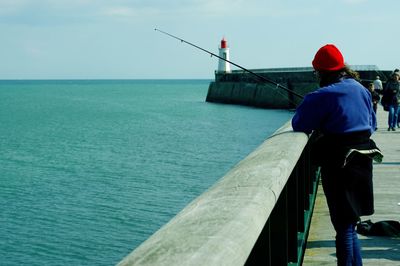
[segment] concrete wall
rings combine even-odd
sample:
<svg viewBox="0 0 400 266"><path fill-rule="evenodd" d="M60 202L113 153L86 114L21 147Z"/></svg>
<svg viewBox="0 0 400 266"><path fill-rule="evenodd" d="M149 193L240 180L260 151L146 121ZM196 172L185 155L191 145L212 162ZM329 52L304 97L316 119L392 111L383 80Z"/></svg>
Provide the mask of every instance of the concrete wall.
<svg viewBox="0 0 400 266"><path fill-rule="evenodd" d="M302 96L317 89L318 85L312 67L307 68L289 68L257 70L252 70L253 72L271 82L267 82L250 73L242 71L232 71L232 73L215 73L215 81L210 83L206 101L211 102L245 105L271 109L290 109L294 108L301 103L302 99L289 91L292 91ZM380 75L383 82L387 79L389 71L379 71L374 68L362 70L362 68L355 68L359 73L362 80L362 84L367 87L370 82L375 79L376 75ZM276 86L276 83L284 86L287 90Z"/></svg>
<svg viewBox="0 0 400 266"><path fill-rule="evenodd" d="M302 99L283 89L271 84L239 82L211 82L209 86L206 102L212 102L245 105L273 109L286 109L295 108L300 103ZM282 85L289 88L292 84L283 83ZM297 88L302 84L296 84ZM309 86L309 83L304 85Z"/></svg>
<svg viewBox="0 0 400 266"><path fill-rule="evenodd" d="M293 132L289 122L278 130L253 152L233 168L212 187L188 205L175 217L125 258L117 265L230 265L244 265L283 188L289 177L308 140L307 135L303 133Z"/></svg>

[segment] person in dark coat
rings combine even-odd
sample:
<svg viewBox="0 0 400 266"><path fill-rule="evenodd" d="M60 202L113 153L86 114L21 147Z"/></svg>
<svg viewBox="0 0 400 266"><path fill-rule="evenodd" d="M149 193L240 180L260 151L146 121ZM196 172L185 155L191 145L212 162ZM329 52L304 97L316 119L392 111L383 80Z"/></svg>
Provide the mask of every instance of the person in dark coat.
<svg viewBox="0 0 400 266"><path fill-rule="evenodd" d="M382 102L383 107L384 105L384 110L385 110L389 112L388 117L388 131L392 130L393 131L397 130L395 128L397 123L398 117L398 102L400 91L400 82L399 84L400 77L400 73L395 71L392 75L390 80L387 82L385 87L383 91Z"/></svg>
<svg viewBox="0 0 400 266"><path fill-rule="evenodd" d="M369 92L371 93L372 99L373 109L376 115L377 111L377 108L378 104L380 101L380 97L379 93L375 90L375 87L373 83L370 83L368 87Z"/></svg>
<svg viewBox="0 0 400 266"><path fill-rule="evenodd" d="M321 166L322 185L325 193L332 223L336 232L336 253L338 265L362 265L361 250L355 228L360 216L374 214L374 207L372 173L372 158L382 159L382 155L370 137L376 127L376 116L373 110L371 94L357 81L358 74L345 65L343 56L338 48L332 43L319 48L312 63L321 88L306 95L303 101L298 107L292 121L293 130L308 133L318 134L317 140L313 145L311 157L316 158L315 163Z"/></svg>

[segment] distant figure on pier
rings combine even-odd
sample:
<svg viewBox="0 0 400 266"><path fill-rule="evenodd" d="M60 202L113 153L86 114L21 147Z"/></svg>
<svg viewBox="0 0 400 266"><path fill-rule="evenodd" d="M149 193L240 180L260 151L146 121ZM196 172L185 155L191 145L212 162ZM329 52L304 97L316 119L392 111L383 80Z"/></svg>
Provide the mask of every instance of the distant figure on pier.
<svg viewBox="0 0 400 266"><path fill-rule="evenodd" d="M394 128L397 126L398 122L398 101L400 90L400 85L399 80L400 76L400 72L393 72L391 76L391 79L387 82L385 87L383 91L382 101L381 101L385 111L388 111L388 131L392 130L393 131L397 130Z"/></svg>
<svg viewBox="0 0 400 266"><path fill-rule="evenodd" d="M397 128L400 128L400 109L398 106L397 113ZM400 70L396 68L393 73L395 74L397 73L400 78L400 76ZM397 97L398 101L396 102L400 103L400 91L397 95ZM399 83L400 81L400 80L399 78Z"/></svg>
<svg viewBox="0 0 400 266"><path fill-rule="evenodd" d="M382 93L383 87L381 79L380 81L380 76L376 76L376 78L373 83L374 89L377 93Z"/></svg>
<svg viewBox="0 0 400 266"><path fill-rule="evenodd" d="M292 126L295 131L318 134L317 139L313 146L311 156L321 168L322 187L325 193L329 209L331 221L336 231L336 253L338 265L362 265L361 250L355 227L361 216L374 214L374 208L372 178L372 157L376 156L381 158L381 154L374 142L370 138L376 127L376 117L373 110L371 94L357 81L358 74L345 65L343 56L339 49L333 44L327 44L319 49L312 62L320 87L319 89L306 95L303 101L298 107L292 121Z"/></svg>
<svg viewBox="0 0 400 266"><path fill-rule="evenodd" d="M368 87L369 92L371 93L372 99L373 109L376 115L377 111L377 106L380 100L380 98L379 94L375 89L375 87L374 83L370 83Z"/></svg>

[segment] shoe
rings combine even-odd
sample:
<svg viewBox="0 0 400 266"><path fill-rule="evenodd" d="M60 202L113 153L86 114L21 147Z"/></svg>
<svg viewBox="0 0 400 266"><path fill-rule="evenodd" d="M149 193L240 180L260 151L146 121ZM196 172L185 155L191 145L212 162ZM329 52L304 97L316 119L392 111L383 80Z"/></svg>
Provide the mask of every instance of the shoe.
<svg viewBox="0 0 400 266"><path fill-rule="evenodd" d="M390 127L386 130L389 131L391 130L391 127Z"/></svg>
<svg viewBox="0 0 400 266"><path fill-rule="evenodd" d="M393 126L391 129L392 131L396 131L396 130Z"/></svg>

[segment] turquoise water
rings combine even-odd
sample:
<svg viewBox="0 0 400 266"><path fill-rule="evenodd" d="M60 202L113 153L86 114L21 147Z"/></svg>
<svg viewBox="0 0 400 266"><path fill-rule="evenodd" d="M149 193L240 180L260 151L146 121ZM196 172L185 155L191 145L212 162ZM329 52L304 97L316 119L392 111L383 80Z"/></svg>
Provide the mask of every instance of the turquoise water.
<svg viewBox="0 0 400 266"><path fill-rule="evenodd" d="M1 265L114 265L169 220L193 199L210 187L234 165L263 142L263 140L290 118L292 114L286 111L258 109L231 105L205 103L209 80L101 80L97 81L0 81L0 257Z"/></svg>

